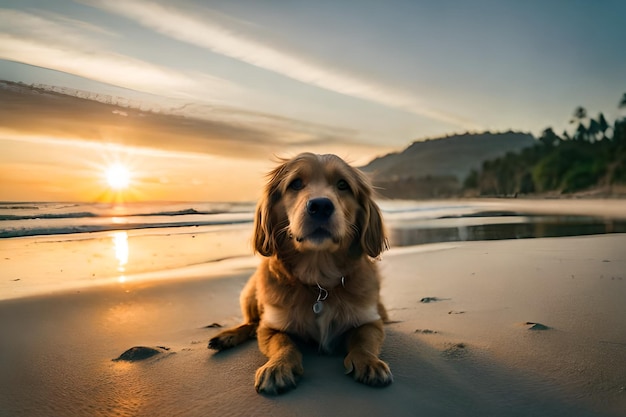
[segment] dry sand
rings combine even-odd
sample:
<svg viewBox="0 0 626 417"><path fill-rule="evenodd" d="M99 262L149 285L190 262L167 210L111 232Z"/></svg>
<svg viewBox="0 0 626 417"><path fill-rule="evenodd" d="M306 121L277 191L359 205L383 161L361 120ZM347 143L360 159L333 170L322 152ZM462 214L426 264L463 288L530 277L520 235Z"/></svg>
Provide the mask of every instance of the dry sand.
<svg viewBox="0 0 626 417"><path fill-rule="evenodd" d="M305 373L297 389L279 397L264 397L253 391L253 374L264 360L253 341L229 352L215 353L206 349L207 341L220 329L204 327L213 323L229 326L240 322L238 295L254 264L227 261L222 264L162 272L157 281L147 277L49 295L0 301L0 415L5 416L456 416L626 416L626 234L582 237L437 244L391 250L379 265L384 276L383 297L394 323L386 326L387 336L382 356L394 371L395 383L382 390L359 385L343 373L341 356L320 356L314 348L303 346ZM111 361L132 346L162 346L170 349L146 360L133 362ZM543 324L546 330L531 330L529 322Z"/></svg>

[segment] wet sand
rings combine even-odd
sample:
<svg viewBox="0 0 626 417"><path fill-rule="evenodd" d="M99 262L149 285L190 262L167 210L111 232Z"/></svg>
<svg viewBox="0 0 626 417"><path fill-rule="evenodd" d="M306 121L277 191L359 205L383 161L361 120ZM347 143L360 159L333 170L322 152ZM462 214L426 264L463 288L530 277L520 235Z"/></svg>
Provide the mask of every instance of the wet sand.
<svg viewBox="0 0 626 417"><path fill-rule="evenodd" d="M386 326L387 337L382 354L394 373L395 383L384 389L362 386L344 374L341 355L320 356L314 347L303 346L305 373L297 389L277 398L258 395L253 388L254 371L265 362L254 341L228 352L216 353L207 349L207 341L220 329L209 325L231 326L240 322L238 295L255 263L248 260L232 260L158 272L157 276L129 276L123 281L69 289L64 292L0 301L0 415L13 416L184 416L229 415L318 416L353 415L370 416L463 415L626 416L626 305L626 234L479 242L444 243L394 249L385 254L380 266L384 279L382 293L393 323ZM131 362L113 360L135 345L156 348L160 352L150 358Z"/></svg>

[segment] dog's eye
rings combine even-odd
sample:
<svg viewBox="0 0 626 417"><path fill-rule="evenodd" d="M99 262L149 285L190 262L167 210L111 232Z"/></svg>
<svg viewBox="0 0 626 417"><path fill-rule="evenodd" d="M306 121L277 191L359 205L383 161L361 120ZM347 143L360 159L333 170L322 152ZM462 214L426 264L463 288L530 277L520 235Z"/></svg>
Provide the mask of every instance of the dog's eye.
<svg viewBox="0 0 626 417"><path fill-rule="evenodd" d="M350 188L349 184L344 180L342 179L337 182L337 187L338 189L343 191L345 190L349 190Z"/></svg>
<svg viewBox="0 0 626 417"><path fill-rule="evenodd" d="M298 178L297 178L290 183L288 187L293 190L297 191L302 189L304 188L304 184L302 180Z"/></svg>

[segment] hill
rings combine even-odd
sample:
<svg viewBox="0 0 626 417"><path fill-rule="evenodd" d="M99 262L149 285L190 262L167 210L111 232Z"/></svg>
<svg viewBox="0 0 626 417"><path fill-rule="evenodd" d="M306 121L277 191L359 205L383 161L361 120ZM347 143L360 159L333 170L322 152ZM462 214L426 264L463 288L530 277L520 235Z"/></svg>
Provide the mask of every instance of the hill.
<svg viewBox="0 0 626 417"><path fill-rule="evenodd" d="M498 133L487 133L474 134L469 133L413 143L401 153L392 153L375 159L360 169L374 174L377 179L385 180L409 178L418 178L430 176L454 176L462 181L472 169L479 169L483 161L496 158L512 151L515 152L535 144L535 139L531 134L514 132Z"/></svg>
<svg viewBox="0 0 626 417"><path fill-rule="evenodd" d="M484 161L500 157L509 152L515 152L536 144L535 138L527 133L509 131L504 133L492 133L488 132L475 134L469 133L413 143L402 152L389 154L375 159L360 169L371 174L375 186L379 187L381 195L392 198L422 198L451 196L460 192L462 182L472 170L478 170Z"/></svg>

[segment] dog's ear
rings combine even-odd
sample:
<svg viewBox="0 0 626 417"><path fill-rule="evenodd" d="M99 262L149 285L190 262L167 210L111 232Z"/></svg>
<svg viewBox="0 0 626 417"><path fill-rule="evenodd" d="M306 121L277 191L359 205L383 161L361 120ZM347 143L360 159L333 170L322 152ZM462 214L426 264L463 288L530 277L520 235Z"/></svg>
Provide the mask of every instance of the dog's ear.
<svg viewBox="0 0 626 417"><path fill-rule="evenodd" d="M371 257L376 258L385 250L389 248L381 212L373 198L374 192L368 177L360 171L353 169L352 181L354 185L355 196L359 202L361 207L357 216L356 224L359 232L357 239L351 243L350 251L351 255L357 257L365 253Z"/></svg>
<svg viewBox="0 0 626 417"><path fill-rule="evenodd" d="M384 250L388 249L388 240L387 240L383 223L381 211L372 199L368 197L364 205L364 209L363 224L359 225L361 232L361 247L364 252L371 257L375 258L379 256Z"/></svg>
<svg viewBox="0 0 626 417"><path fill-rule="evenodd" d="M263 196L257 204L254 221L254 228L253 241L255 251L264 256L271 256L277 253L279 244L278 239L279 230L277 226L278 221L276 219L275 207L281 198L279 187L286 168L285 162L268 174L268 182L265 188Z"/></svg>
<svg viewBox="0 0 626 417"><path fill-rule="evenodd" d="M257 204L254 221L254 230L253 239L255 251L264 256L272 256L276 250L276 245L272 234L271 217L271 205L268 196L264 196Z"/></svg>

